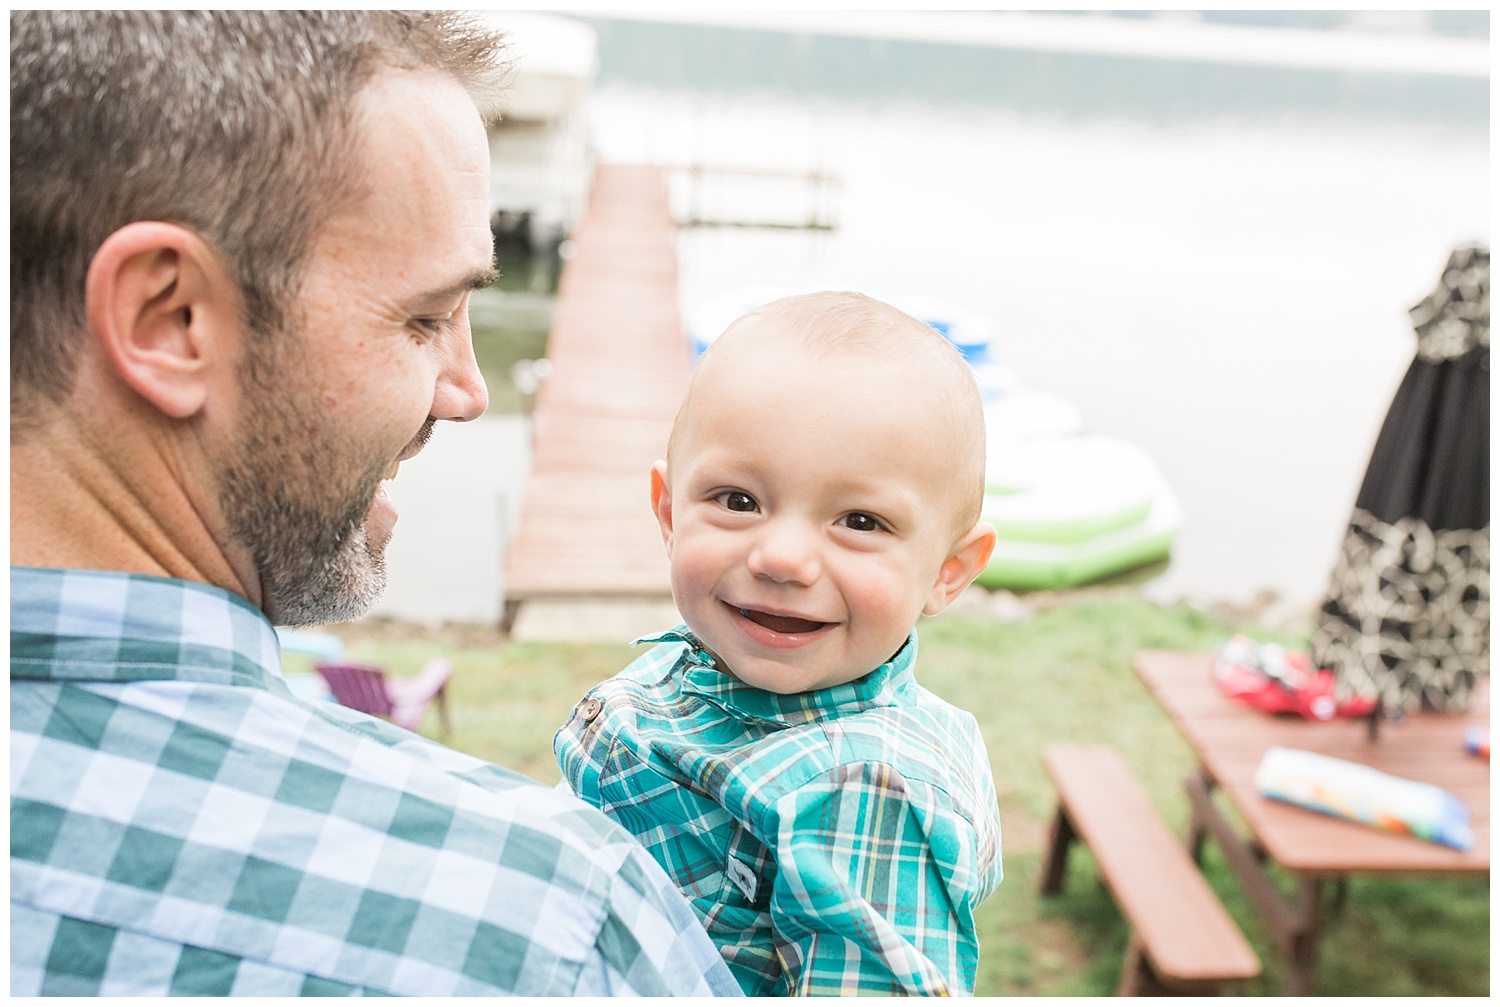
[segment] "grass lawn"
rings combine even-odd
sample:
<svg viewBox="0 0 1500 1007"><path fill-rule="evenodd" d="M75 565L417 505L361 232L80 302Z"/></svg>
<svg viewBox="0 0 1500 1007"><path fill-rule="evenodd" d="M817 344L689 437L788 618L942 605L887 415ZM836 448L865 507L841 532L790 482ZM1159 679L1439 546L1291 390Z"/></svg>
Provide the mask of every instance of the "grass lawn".
<svg viewBox="0 0 1500 1007"><path fill-rule="evenodd" d="M1070 741L1114 744L1169 823L1180 835L1188 815L1180 783L1192 766L1190 751L1130 669L1130 655L1143 648L1210 650L1235 629L1300 646L1297 636L1217 621L1189 607L1160 608L1125 592L1080 593L1021 621L1005 623L956 614L925 622L920 630L919 677L927 687L978 717L993 767L1004 834L1004 883L977 911L982 950L977 995L1108 995L1114 990L1128 933L1106 892L1095 882L1088 852L1075 846L1066 892L1043 899L1035 889L1054 796L1039 759L1045 744ZM452 658L453 747L515 769L549 785L560 778L551 754L551 736L588 687L627 664L635 651L625 645L531 644L506 641L489 629L420 631L371 624L341 627L352 659L374 661L401 675L414 673L426 658L441 653ZM1355 878L1324 930L1317 993L1348 996L1489 995L1489 880ZM1211 843L1205 865L1210 882L1266 964L1263 978L1229 992L1265 996L1282 990L1281 958ZM422 731L436 735L436 715L430 712Z"/></svg>

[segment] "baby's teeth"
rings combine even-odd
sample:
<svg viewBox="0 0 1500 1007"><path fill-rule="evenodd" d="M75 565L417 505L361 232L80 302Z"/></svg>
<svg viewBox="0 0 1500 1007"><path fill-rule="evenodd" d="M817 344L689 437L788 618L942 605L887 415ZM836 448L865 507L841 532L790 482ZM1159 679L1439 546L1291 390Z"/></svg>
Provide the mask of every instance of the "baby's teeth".
<svg viewBox="0 0 1500 1007"><path fill-rule="evenodd" d="M386 480L390 480L395 478L399 470L400 462L392 462L383 477Z"/></svg>

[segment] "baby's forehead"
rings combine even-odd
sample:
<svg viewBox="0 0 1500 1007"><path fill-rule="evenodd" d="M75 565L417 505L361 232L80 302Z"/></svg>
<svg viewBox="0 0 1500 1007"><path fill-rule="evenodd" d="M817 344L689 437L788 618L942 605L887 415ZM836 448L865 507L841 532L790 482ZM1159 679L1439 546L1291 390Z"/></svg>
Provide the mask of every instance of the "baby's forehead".
<svg viewBox="0 0 1500 1007"><path fill-rule="evenodd" d="M960 485L982 487L984 460L984 417L975 377L959 353L936 329L890 306L862 295L832 292L785 299L742 317L714 342L699 360L669 442L669 460L702 432L699 421L707 412L722 421L726 410L733 409L737 423L752 423L773 414L784 420L805 415L811 426L845 393L864 394L860 404L879 403L886 418L896 418L922 436L921 456L928 462L941 459ZM742 427L715 424L720 435Z"/></svg>
<svg viewBox="0 0 1500 1007"><path fill-rule="evenodd" d="M753 312L734 323L706 353L698 367L704 377L730 381L747 379L747 372L773 367L794 368L803 372L859 370L868 378L899 377L907 384L951 382L958 393L973 381L956 350L931 327L882 304L879 310L833 312L812 307L785 307L775 311Z"/></svg>
<svg viewBox="0 0 1500 1007"><path fill-rule="evenodd" d="M983 421L973 377L957 353L946 359L947 347L877 340L807 340L799 333L756 325L703 357L679 423L714 416L716 432L730 438L746 424L775 419L806 424L806 432L814 436L820 426L836 425L846 409L881 420L872 430L891 420L921 441L924 455L960 458L971 446L974 428L982 429Z"/></svg>
<svg viewBox="0 0 1500 1007"><path fill-rule="evenodd" d="M776 389L794 384L802 387L824 381L829 389L862 389L889 400L891 408L909 411L915 424L935 420L951 432L983 424L975 381L968 365L945 338L929 326L885 304L860 296L851 303L840 295L817 295L778 302L740 318L701 357L692 377L681 421L702 405L725 396L735 397L749 413L773 407L752 396L764 393L774 399ZM782 399L778 408L816 407L816 397L808 401Z"/></svg>

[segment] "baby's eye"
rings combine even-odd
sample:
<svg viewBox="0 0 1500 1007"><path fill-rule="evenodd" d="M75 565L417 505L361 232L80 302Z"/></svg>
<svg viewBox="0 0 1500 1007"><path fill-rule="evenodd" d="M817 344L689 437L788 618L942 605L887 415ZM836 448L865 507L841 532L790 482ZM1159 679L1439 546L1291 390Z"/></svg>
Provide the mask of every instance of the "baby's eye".
<svg viewBox="0 0 1500 1007"><path fill-rule="evenodd" d="M758 506L754 498L741 491L729 491L719 495L716 499L728 510L738 512L753 512L757 510Z"/></svg>
<svg viewBox="0 0 1500 1007"><path fill-rule="evenodd" d="M883 526L879 520L871 515L861 512L853 512L840 519L840 523L857 532L872 532L881 530Z"/></svg>

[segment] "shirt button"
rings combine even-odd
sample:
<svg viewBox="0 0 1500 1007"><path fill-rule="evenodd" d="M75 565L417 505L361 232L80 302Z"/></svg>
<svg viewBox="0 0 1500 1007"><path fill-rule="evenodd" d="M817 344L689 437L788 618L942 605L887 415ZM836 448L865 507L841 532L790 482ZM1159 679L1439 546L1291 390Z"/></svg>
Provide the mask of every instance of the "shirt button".
<svg viewBox="0 0 1500 1007"><path fill-rule="evenodd" d="M602 704L597 698L589 697L582 701L578 707L578 712L581 718L585 722L592 722L598 715L602 708Z"/></svg>

